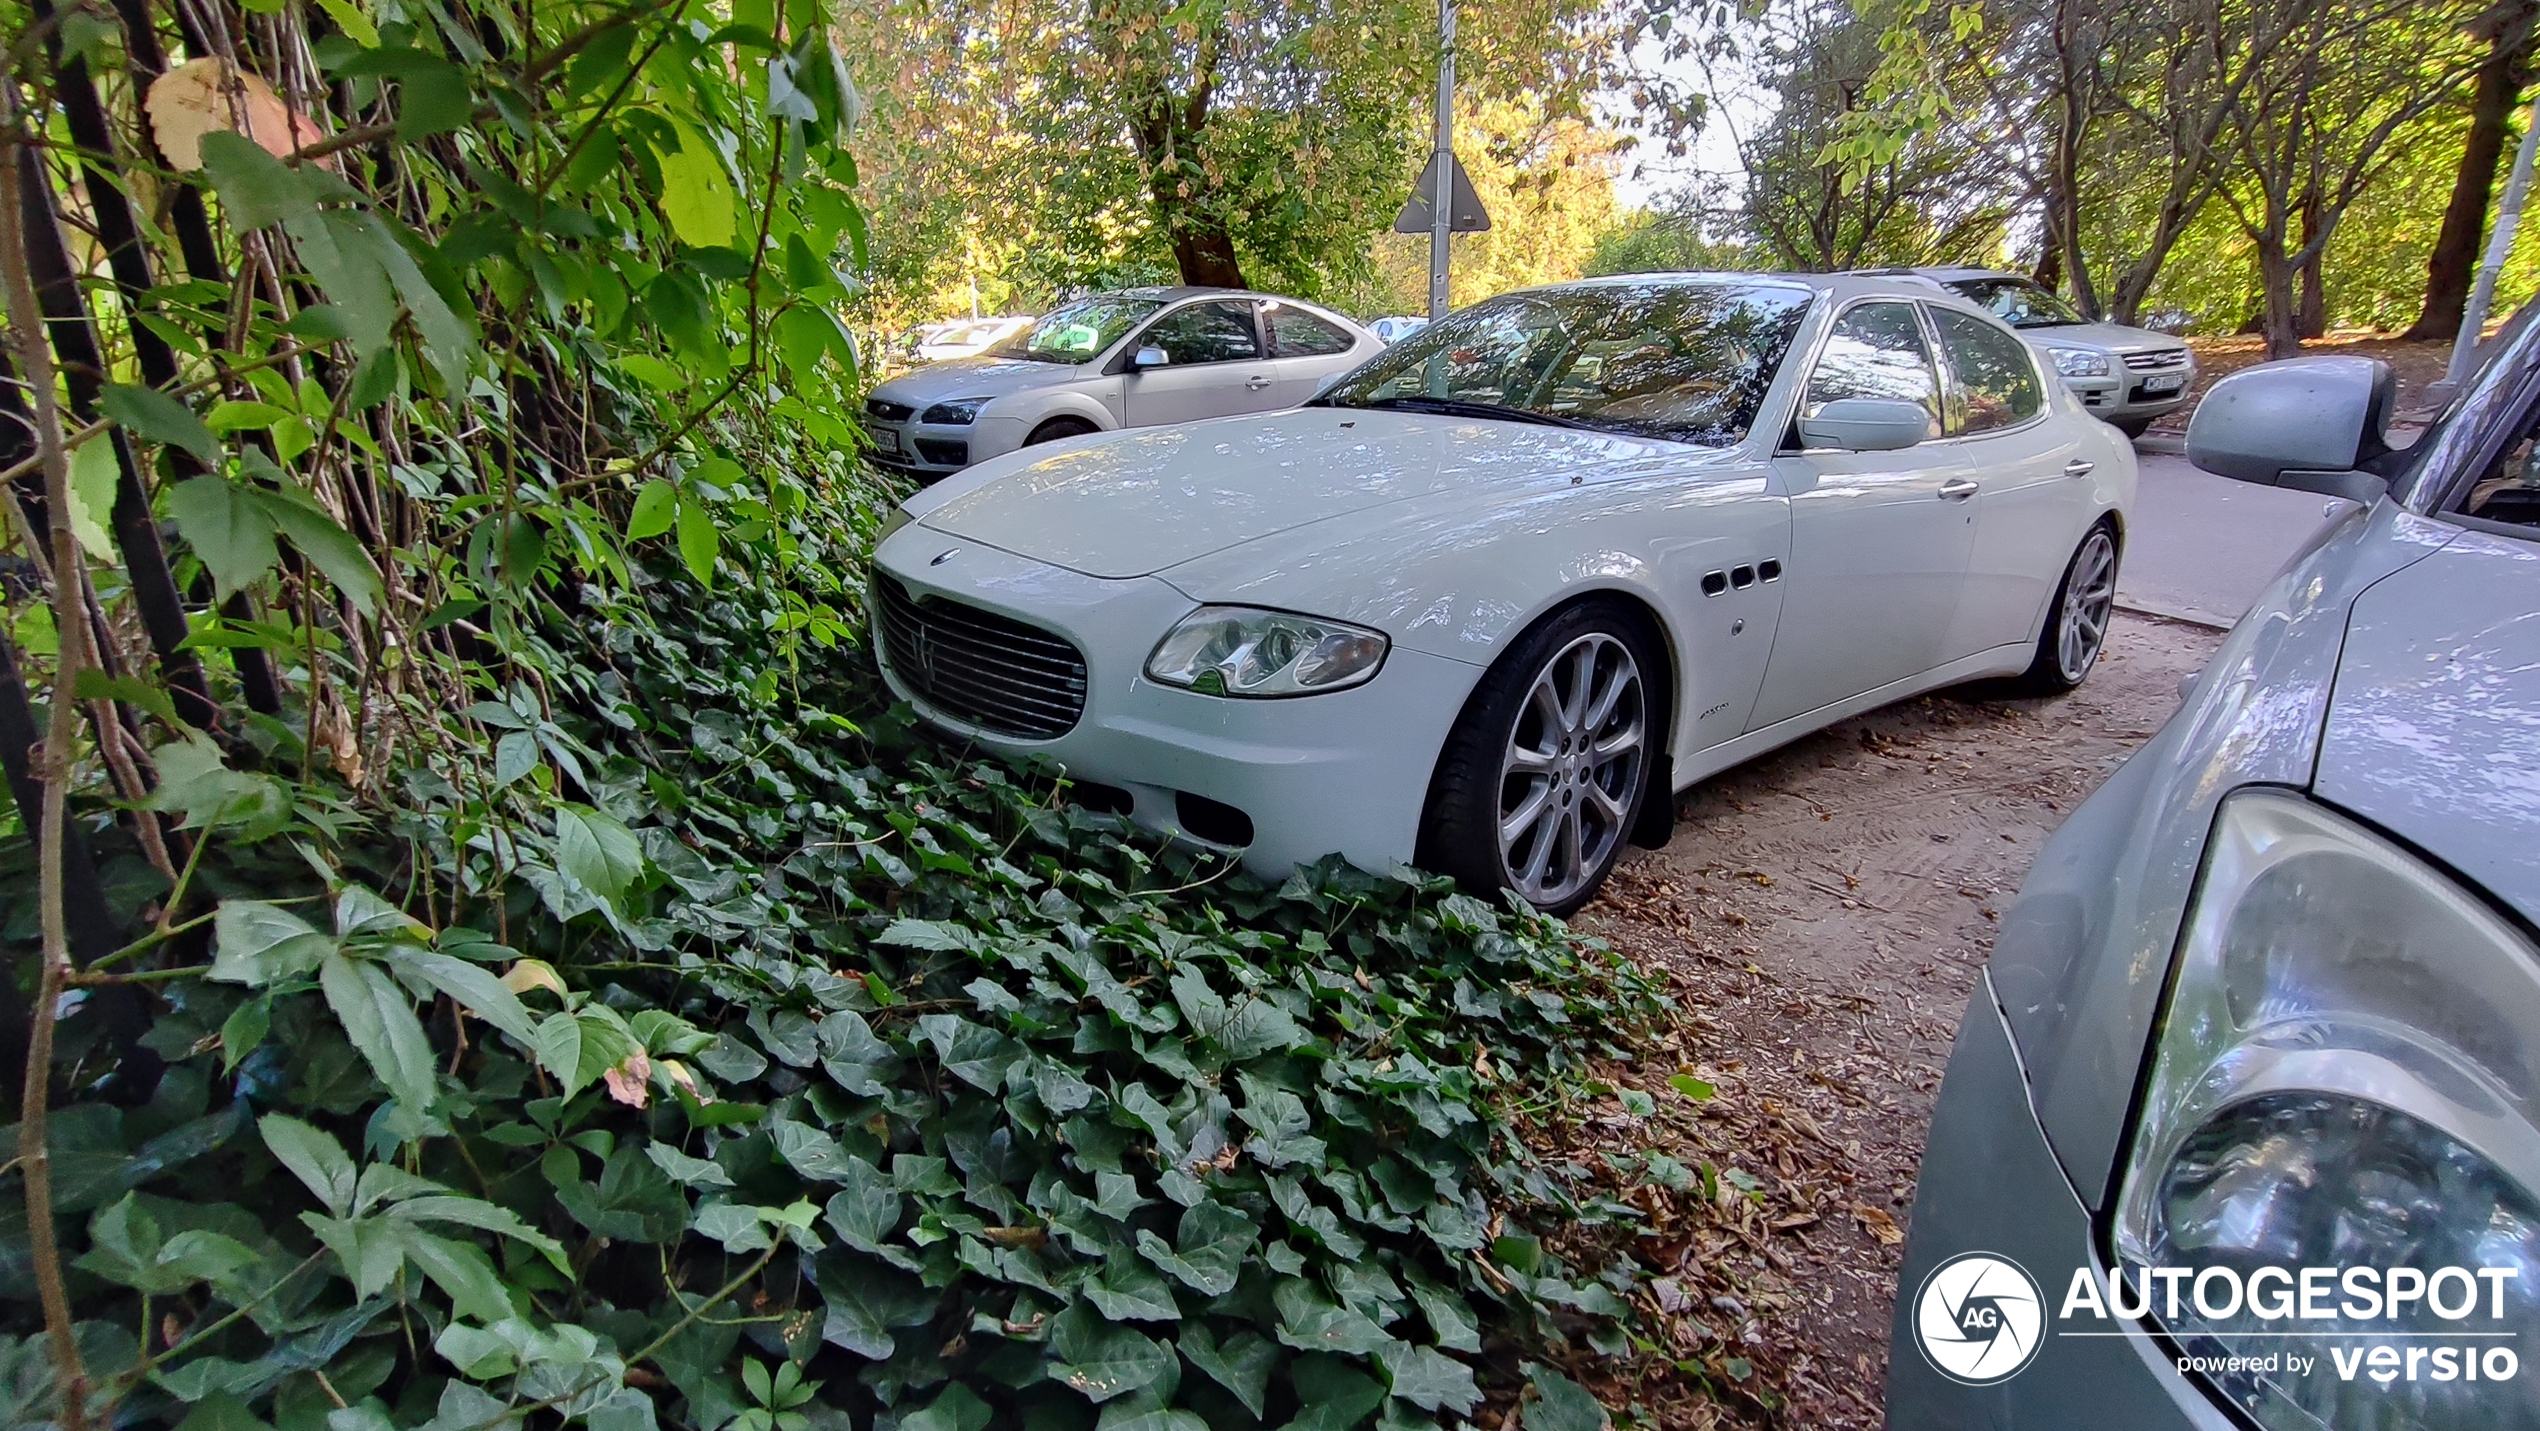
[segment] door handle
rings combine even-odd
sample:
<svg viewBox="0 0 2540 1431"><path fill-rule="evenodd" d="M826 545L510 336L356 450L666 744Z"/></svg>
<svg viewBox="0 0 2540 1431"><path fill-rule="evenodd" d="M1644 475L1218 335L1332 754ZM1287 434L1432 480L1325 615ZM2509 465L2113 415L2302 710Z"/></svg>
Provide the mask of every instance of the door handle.
<svg viewBox="0 0 2540 1431"><path fill-rule="evenodd" d="M1963 501L1975 495L1979 489L1979 485L1976 481L1965 479L1953 479L1942 484L1938 490L1939 497L1946 501Z"/></svg>
<svg viewBox="0 0 2540 1431"><path fill-rule="evenodd" d="M2062 470L2066 477L2084 477L2095 469L2095 464L2087 460L2075 459L2068 462Z"/></svg>
<svg viewBox="0 0 2540 1431"><path fill-rule="evenodd" d="M1267 376L1256 375L1247 379L1244 385L1247 389L1258 391L1271 385L1272 380Z"/></svg>

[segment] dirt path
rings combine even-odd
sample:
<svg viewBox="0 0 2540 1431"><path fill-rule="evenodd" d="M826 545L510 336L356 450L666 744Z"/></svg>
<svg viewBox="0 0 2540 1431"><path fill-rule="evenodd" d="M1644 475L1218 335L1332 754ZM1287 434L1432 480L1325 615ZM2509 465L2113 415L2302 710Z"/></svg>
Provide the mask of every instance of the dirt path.
<svg viewBox="0 0 2540 1431"><path fill-rule="evenodd" d="M1652 1419L1675 1428L1766 1417L1761 1402L1782 1400L1787 1424L1817 1428L1877 1427L1895 1273L1919 1155L1956 1024L2006 905L2049 832L2175 710L2179 678L2202 667L2221 638L2210 630L2120 614L2105 656L2085 688L2064 700L1994 704L1931 697L1855 719L1710 782L1687 797L1670 847L1629 858L1579 924L1672 979L1692 1023L1681 1039L1686 1063L1718 1092L1701 1103L1669 1087L1665 1067L1640 1073L1658 1108L1642 1118L1616 1101L1592 1122L1599 1142L1670 1151L1685 1167L1716 1169L1714 1197L1640 1192L1662 1229L1641 1247L1673 1269L1648 1308L1679 1368L1711 1382L1707 1399L1678 1376L1637 1388Z"/></svg>

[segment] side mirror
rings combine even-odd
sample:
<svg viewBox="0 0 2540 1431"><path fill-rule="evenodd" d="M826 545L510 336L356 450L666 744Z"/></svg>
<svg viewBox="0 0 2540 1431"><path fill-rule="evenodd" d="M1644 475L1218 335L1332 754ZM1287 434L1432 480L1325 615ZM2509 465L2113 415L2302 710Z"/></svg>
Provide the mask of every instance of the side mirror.
<svg viewBox="0 0 2540 1431"><path fill-rule="evenodd" d="M1156 345L1150 344L1138 348L1133 354L1130 365L1133 371L1141 371L1170 365L1171 359L1166 350Z"/></svg>
<svg viewBox="0 0 2540 1431"><path fill-rule="evenodd" d="M2187 436L2187 453L2192 465L2216 475L2257 484L2317 492L2369 504L2387 492L2387 479L2359 470L2361 464L2387 453L2386 427L2395 402L2396 378L2387 362L2357 357L2314 357L2267 363L2234 373L2216 382L2196 407Z"/></svg>
<svg viewBox="0 0 2540 1431"><path fill-rule="evenodd" d="M1815 415L1801 417L1797 424L1800 440L1806 448L1854 451L1891 451L1914 447L1929 435L1930 415L1919 403L1895 399L1847 398L1825 403Z"/></svg>

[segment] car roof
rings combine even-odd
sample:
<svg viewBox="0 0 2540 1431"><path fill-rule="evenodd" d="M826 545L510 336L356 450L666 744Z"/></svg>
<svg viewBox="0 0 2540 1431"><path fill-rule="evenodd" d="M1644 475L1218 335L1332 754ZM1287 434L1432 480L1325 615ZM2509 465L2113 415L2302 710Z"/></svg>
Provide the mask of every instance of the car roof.
<svg viewBox="0 0 2540 1431"><path fill-rule="evenodd" d="M1825 294L1839 301L1872 296L1888 296L1946 303L1980 315L1984 310L1942 284L1935 270L1888 269L1816 273L1736 270L1659 272L1613 275L1513 291L1540 292L1652 282L1688 285L1723 285L1779 287Z"/></svg>

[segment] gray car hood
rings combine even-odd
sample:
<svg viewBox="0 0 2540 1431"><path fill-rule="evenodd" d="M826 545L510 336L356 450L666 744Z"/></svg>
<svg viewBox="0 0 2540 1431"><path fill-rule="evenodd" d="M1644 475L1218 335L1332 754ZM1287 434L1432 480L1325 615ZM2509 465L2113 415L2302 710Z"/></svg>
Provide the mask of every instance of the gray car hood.
<svg viewBox="0 0 2540 1431"><path fill-rule="evenodd" d="M1027 462L919 514L932 529L1101 578L1139 577L1296 527L1424 496L1471 502L1479 512L1513 489L1576 485L1673 452L1683 462L1690 448L1585 430L1360 409L1306 408L1289 412L1115 432L1035 458L1029 449L1011 459Z"/></svg>
<svg viewBox="0 0 2540 1431"><path fill-rule="evenodd" d="M2081 347L2121 353L2181 349L2188 346L2180 339L2148 330L2106 323L2082 323L2023 328L2016 331L2031 344Z"/></svg>
<svg viewBox="0 0 2540 1431"><path fill-rule="evenodd" d="M952 398L995 397L1026 390L1075 382L1100 375L1103 367L1099 358L1080 364L996 358L982 355L926 365L876 386L871 397L919 408Z"/></svg>
<svg viewBox="0 0 2540 1431"><path fill-rule="evenodd" d="M2534 922L2540 922L2540 544L2468 529L2431 555L2369 588L2354 606L2327 717L2314 785L2317 794L2410 841Z"/></svg>

